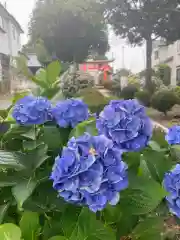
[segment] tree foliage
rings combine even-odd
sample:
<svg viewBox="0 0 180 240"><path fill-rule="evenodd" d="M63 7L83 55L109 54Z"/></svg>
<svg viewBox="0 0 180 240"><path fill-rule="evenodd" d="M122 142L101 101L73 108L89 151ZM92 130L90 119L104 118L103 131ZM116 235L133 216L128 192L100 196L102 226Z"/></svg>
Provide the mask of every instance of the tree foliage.
<svg viewBox="0 0 180 240"><path fill-rule="evenodd" d="M52 1L46 0L39 0L36 5L31 18L29 30L30 38L31 43L34 43L37 39L41 38L44 42L46 48L51 54L56 56L63 61L68 61L70 62L74 60L78 62L82 61L88 54L90 49L95 49L99 54L103 54L107 51L108 47L108 40L106 30L106 25L102 22L103 18L102 9L101 5L95 1L86 0L88 1L78 1L70 0L66 1L56 0Z"/></svg>
<svg viewBox="0 0 180 240"><path fill-rule="evenodd" d="M23 47L22 52L26 54L33 53L35 53L37 56L39 61L42 63L51 61L51 58L49 53L46 48L44 44L44 41L42 39L38 39L34 42L29 42L24 46Z"/></svg>
<svg viewBox="0 0 180 240"><path fill-rule="evenodd" d="M146 43L146 55L147 59L146 66L147 70L146 73L146 83L147 87L151 88L151 74L152 76L151 67L152 41L157 38L160 37L164 38L169 41L173 41L177 40L180 36L180 30L178 22L180 21L180 11L179 0L128 0L104 0L105 6L105 10L108 21L114 28L115 32L122 37L128 39L131 44L136 45L141 45L145 39Z"/></svg>

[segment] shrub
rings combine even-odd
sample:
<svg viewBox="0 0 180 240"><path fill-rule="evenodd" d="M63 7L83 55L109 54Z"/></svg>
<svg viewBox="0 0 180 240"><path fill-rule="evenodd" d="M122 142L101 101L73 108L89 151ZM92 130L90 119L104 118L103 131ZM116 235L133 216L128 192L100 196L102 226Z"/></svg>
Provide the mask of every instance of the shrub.
<svg viewBox="0 0 180 240"><path fill-rule="evenodd" d="M158 67L158 69L156 73L157 75L162 81L165 86L169 86L171 81L171 68L166 64L160 64Z"/></svg>
<svg viewBox="0 0 180 240"><path fill-rule="evenodd" d="M139 101L140 103L147 107L149 107L151 103L151 94L146 90L142 90L138 92L136 92L135 96Z"/></svg>
<svg viewBox="0 0 180 240"><path fill-rule="evenodd" d="M60 82L61 82L61 90L65 98L69 98L73 97L77 94L83 89L91 87L94 85L94 79L90 74L75 70L71 71L69 68L63 75Z"/></svg>
<svg viewBox="0 0 180 240"><path fill-rule="evenodd" d="M104 88L110 90L111 91L112 90L113 82L111 81L102 81L102 84Z"/></svg>
<svg viewBox="0 0 180 240"><path fill-rule="evenodd" d="M125 87L124 87L121 92L121 94L122 98L127 99L133 99L135 97L135 93L138 92L138 88L134 85L129 85Z"/></svg>
<svg viewBox="0 0 180 240"><path fill-rule="evenodd" d="M158 91L154 93L151 103L153 108L159 111L164 113L166 115L168 111L170 111L172 108L177 102L177 98L175 94L172 90L163 89L163 90Z"/></svg>
<svg viewBox="0 0 180 240"><path fill-rule="evenodd" d="M174 90L174 94L175 92L177 99L179 105L180 103L180 86L176 86L173 90Z"/></svg>
<svg viewBox="0 0 180 240"><path fill-rule="evenodd" d="M50 71L51 86L46 78L37 79L33 78L37 83L40 89L40 94L35 96L26 96L18 95L13 99L11 107L1 114L0 137L0 172L1 176L0 203L1 214L0 231L0 240L28 240L32 239L41 240L69 239L73 240L92 239L106 240L127 239L163 239L176 238L179 231L177 218L180 218L179 194L174 194L179 192L180 172L180 164L175 165L179 157L179 146L175 145L180 143L180 126L169 129L166 136L156 128L151 142L150 140L153 128L151 119L147 117L145 112L136 101L121 101L110 104L99 118L92 117L89 113L87 106L81 101L76 99L64 100L54 106L48 98L57 80L53 76L55 71ZM90 103L102 100L108 101L114 97L105 97L95 89L85 89L83 98Z"/></svg>
<svg viewBox="0 0 180 240"><path fill-rule="evenodd" d="M88 89L81 90L78 96L80 96L83 100L89 107L90 111L93 113L100 113L109 102L110 101L109 98L107 98L96 89L94 88L86 88Z"/></svg>
<svg viewBox="0 0 180 240"><path fill-rule="evenodd" d="M112 87L112 91L113 95L117 96L118 97L122 96L121 95L121 88L119 83L114 82L113 86Z"/></svg>
<svg viewBox="0 0 180 240"><path fill-rule="evenodd" d="M132 74L128 76L128 83L129 85L133 85L137 87L139 90L140 86L140 78L139 80L138 75L137 75Z"/></svg>

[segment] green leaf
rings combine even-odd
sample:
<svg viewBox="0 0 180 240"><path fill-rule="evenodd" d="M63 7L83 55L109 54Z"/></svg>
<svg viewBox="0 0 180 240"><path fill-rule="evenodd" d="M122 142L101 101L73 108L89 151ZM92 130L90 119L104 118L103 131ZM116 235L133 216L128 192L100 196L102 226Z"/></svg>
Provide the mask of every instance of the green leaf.
<svg viewBox="0 0 180 240"><path fill-rule="evenodd" d="M29 169L32 171L33 171L39 167L48 159L47 152L47 145L43 143L40 145L38 145L35 149L29 150L25 155L24 153L23 161L24 165Z"/></svg>
<svg viewBox="0 0 180 240"><path fill-rule="evenodd" d="M77 137L81 136L86 132L87 132L94 136L98 135L98 132L96 126L96 120L94 119L92 120L88 120L83 122L79 124L71 131L70 136L70 137L74 137L72 136Z"/></svg>
<svg viewBox="0 0 180 240"><path fill-rule="evenodd" d="M46 212L55 211L63 212L66 207L66 204L63 199L58 197L58 193L53 189L51 181L48 181L40 183L33 193L31 197L24 202L23 207L25 209L30 211L42 213Z"/></svg>
<svg viewBox="0 0 180 240"><path fill-rule="evenodd" d="M15 124L16 122L14 118L12 116L13 111L13 107L12 106L8 112L8 114L5 120L3 121L6 122L10 122Z"/></svg>
<svg viewBox="0 0 180 240"><path fill-rule="evenodd" d="M74 207L74 209L70 206L64 213L61 220L61 225L65 236L70 240L82 240L86 239L91 240L115 240L116 238L114 233L113 230L107 227L100 221L96 220L96 215L86 208L83 208L79 213L79 210Z"/></svg>
<svg viewBox="0 0 180 240"><path fill-rule="evenodd" d="M47 89L43 89L40 94L40 95L49 98L47 99L51 99L60 91L60 87L58 86L54 86L56 87L52 87Z"/></svg>
<svg viewBox="0 0 180 240"><path fill-rule="evenodd" d="M131 177L130 180L129 188L122 192L121 195L121 201L120 203L122 208L126 209L126 211L134 215L137 215L146 214L154 210L160 204L163 199L167 194L165 190L163 189L161 185L152 179L147 178L143 177Z"/></svg>
<svg viewBox="0 0 180 240"><path fill-rule="evenodd" d="M162 151L162 150L159 144L155 141L150 141L149 143L149 147L150 146L152 150L159 152Z"/></svg>
<svg viewBox="0 0 180 240"><path fill-rule="evenodd" d="M9 207L9 203L2 205L0 205L0 225L2 223L6 214Z"/></svg>
<svg viewBox="0 0 180 240"><path fill-rule="evenodd" d="M60 222L61 214L60 212L56 212L57 217L55 216L55 212L53 212L53 216L52 218L48 218L45 222L43 226L42 232L43 240L48 240L54 236L62 236L63 234L62 230L60 226Z"/></svg>
<svg viewBox="0 0 180 240"><path fill-rule="evenodd" d="M44 143L48 145L48 148L53 150L57 149L61 149L59 148L62 147L61 133L59 129L55 126L46 126L48 125L44 126L43 130L43 134L42 138L41 138Z"/></svg>
<svg viewBox="0 0 180 240"><path fill-rule="evenodd" d="M39 221L39 217L38 213L34 212L24 212L22 216L19 224L21 229L22 235L22 237L26 240L36 240L39 233L40 225Z"/></svg>
<svg viewBox="0 0 180 240"><path fill-rule="evenodd" d="M135 172L135 174L137 173L140 163L140 158L141 154L138 152L131 152L127 153L124 153L123 155L123 159L128 165L128 170L129 168L128 172L129 171Z"/></svg>
<svg viewBox="0 0 180 240"><path fill-rule="evenodd" d="M137 224L139 219L139 217L131 214L131 213L128 212L121 208L121 203L119 207L119 212L121 216L120 219L116 225L117 231L116 233L117 239L121 239L122 236L122 240L124 236L128 236L132 231Z"/></svg>
<svg viewBox="0 0 180 240"><path fill-rule="evenodd" d="M55 104L59 101L64 100L64 97L61 91L59 89L59 93L58 91L57 93L51 100L52 103Z"/></svg>
<svg viewBox="0 0 180 240"><path fill-rule="evenodd" d="M19 227L15 225L10 223L5 223L7 224L0 225L0 239L3 240L21 240L21 231Z"/></svg>
<svg viewBox="0 0 180 240"><path fill-rule="evenodd" d="M44 69L38 69L40 70L36 73L35 78L40 82L46 82L47 76L46 70Z"/></svg>
<svg viewBox="0 0 180 240"><path fill-rule="evenodd" d="M13 138L17 138L17 139L21 138L22 139L23 137L29 139L34 140L35 138L35 131L34 127L21 126L19 125L14 124L7 132L4 136L3 139L8 140Z"/></svg>
<svg viewBox="0 0 180 240"><path fill-rule="evenodd" d="M34 180L28 179L30 180L23 180L15 186L12 189L12 193L16 200L19 207L21 208L23 204L31 195L35 188L37 184Z"/></svg>
<svg viewBox="0 0 180 240"><path fill-rule="evenodd" d="M22 164L22 154L17 152L8 152L1 150L0 151L0 168L12 168L18 170L22 170L26 167Z"/></svg>
<svg viewBox="0 0 180 240"><path fill-rule="evenodd" d="M32 140L36 140L36 133L37 135L35 128L34 127L32 128L28 131L26 131L26 132L21 134L21 136L22 136L28 139Z"/></svg>
<svg viewBox="0 0 180 240"><path fill-rule="evenodd" d="M114 206L108 205L104 210L102 214L103 216L103 218L106 224L109 224L107 225L115 223L119 221L121 217L121 212L119 210L118 205Z"/></svg>
<svg viewBox="0 0 180 240"><path fill-rule="evenodd" d="M16 175L16 171L15 173L10 173L9 175L7 171L2 171L4 170L0 171L0 188L4 187L13 186L17 184L18 180L18 179Z"/></svg>
<svg viewBox="0 0 180 240"><path fill-rule="evenodd" d="M50 240L66 240L68 239L63 236L55 236L49 239Z"/></svg>
<svg viewBox="0 0 180 240"><path fill-rule="evenodd" d="M169 171L172 167L173 163L170 157L167 157L164 153L160 152L153 151L149 150L149 151L144 152L142 158L146 163L147 165L147 167L153 178L161 183L164 177L164 174Z"/></svg>
<svg viewBox="0 0 180 240"><path fill-rule="evenodd" d="M60 61L54 61L48 65L46 70L47 74L47 81L51 84L53 84L57 79L57 78L59 75L61 71L61 66L59 62Z"/></svg>
<svg viewBox="0 0 180 240"><path fill-rule="evenodd" d="M139 222L139 223L133 231L131 236L133 240L159 240L163 239L162 236L164 226L164 222L162 218L156 217L154 218L148 218Z"/></svg>

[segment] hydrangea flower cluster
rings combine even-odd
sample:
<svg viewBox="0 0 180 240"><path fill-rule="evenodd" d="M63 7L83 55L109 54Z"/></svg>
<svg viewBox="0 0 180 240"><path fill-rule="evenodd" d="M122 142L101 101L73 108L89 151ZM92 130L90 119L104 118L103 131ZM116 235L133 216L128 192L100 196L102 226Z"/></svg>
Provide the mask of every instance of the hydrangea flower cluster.
<svg viewBox="0 0 180 240"><path fill-rule="evenodd" d="M40 97L29 96L25 96L25 97L18 101L14 107L12 115L16 122L21 125L25 125L42 124L48 121L55 119L56 123L61 127L70 127L68 126L74 127L79 123L83 121L88 119L89 115L88 107L82 100L78 99L70 99L59 102L55 107L52 107L50 102L46 98Z"/></svg>
<svg viewBox="0 0 180 240"><path fill-rule="evenodd" d="M112 100L104 109L100 114L99 118L97 121L97 127L99 134L103 134L112 140L117 146L125 151L138 151L147 146L148 143L152 135L152 131L153 129L152 124L150 118L146 115L144 107L139 104L136 100Z"/></svg>
<svg viewBox="0 0 180 240"><path fill-rule="evenodd" d="M73 128L79 123L88 119L89 115L88 107L82 100L78 99L68 99L58 103L52 110L53 116L60 127L66 127L70 126Z"/></svg>
<svg viewBox="0 0 180 240"><path fill-rule="evenodd" d="M52 119L51 108L51 104L46 98L40 97L29 96L25 96L25 97L19 100L14 107L12 115L16 122L21 125L25 125L42 124Z"/></svg>
<svg viewBox="0 0 180 240"><path fill-rule="evenodd" d="M171 145L173 145L180 144L180 126L174 126L170 128L169 128L167 133L165 137L166 141Z"/></svg>
<svg viewBox="0 0 180 240"><path fill-rule="evenodd" d="M76 139L73 137L68 143L67 147L64 148L61 156L57 156L50 179L51 178L53 181L53 188L58 191L59 195L64 198L67 202L82 205L86 205L94 212L104 209L107 204L116 205L119 200L119 192L128 187L127 166L121 159L121 150L114 147L112 141L103 135L97 136L93 136L86 134Z"/></svg>
<svg viewBox="0 0 180 240"><path fill-rule="evenodd" d="M180 164L177 164L175 168L171 171L165 174L164 181L164 186L166 190L169 194L166 198L167 202L168 202L168 206L171 212L179 218L180 218Z"/></svg>

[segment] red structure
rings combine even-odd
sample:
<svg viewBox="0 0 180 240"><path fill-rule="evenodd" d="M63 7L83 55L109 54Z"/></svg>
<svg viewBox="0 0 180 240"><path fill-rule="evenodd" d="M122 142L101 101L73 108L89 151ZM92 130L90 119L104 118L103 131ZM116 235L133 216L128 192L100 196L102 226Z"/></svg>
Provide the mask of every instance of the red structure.
<svg viewBox="0 0 180 240"><path fill-rule="evenodd" d="M112 67L108 64L114 61L112 60L87 60L87 61L79 65L79 69L82 71L86 71L93 72L100 71L104 72L104 80L108 79L107 78L107 74L111 73L112 71Z"/></svg>

